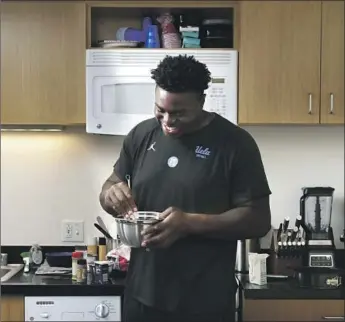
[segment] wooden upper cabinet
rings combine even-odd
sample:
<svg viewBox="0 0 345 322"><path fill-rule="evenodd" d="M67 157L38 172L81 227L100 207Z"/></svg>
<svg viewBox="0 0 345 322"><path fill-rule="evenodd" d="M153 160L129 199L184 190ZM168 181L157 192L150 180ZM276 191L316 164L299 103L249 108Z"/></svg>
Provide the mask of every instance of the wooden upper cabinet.
<svg viewBox="0 0 345 322"><path fill-rule="evenodd" d="M320 70L321 22L321 1L245 1L241 2L240 21L239 88L239 124L279 124L283 123L298 124L308 124L319 123L320 113Z"/></svg>
<svg viewBox="0 0 345 322"><path fill-rule="evenodd" d="M86 38L85 23L86 19L84 3L67 2L63 3L53 2L9 2L1 4L1 124L64 124L85 123L85 60Z"/></svg>
<svg viewBox="0 0 345 322"><path fill-rule="evenodd" d="M321 63L321 123L330 124L344 124L344 37L344 1L324 1L322 5L322 32Z"/></svg>

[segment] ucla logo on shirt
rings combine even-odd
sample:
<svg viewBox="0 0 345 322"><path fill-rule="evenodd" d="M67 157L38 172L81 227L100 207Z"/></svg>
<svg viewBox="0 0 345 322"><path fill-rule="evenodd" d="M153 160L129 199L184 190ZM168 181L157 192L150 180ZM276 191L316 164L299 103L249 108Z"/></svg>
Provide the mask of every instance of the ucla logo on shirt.
<svg viewBox="0 0 345 322"><path fill-rule="evenodd" d="M205 148L202 146L196 146L195 153L196 157L205 159L209 157L211 154L211 150L210 152L209 148Z"/></svg>

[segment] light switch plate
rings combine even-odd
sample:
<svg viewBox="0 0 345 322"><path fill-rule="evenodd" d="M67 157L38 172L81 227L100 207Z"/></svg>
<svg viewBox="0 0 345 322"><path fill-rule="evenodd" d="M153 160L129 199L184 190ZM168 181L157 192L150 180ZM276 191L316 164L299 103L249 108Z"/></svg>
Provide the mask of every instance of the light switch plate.
<svg viewBox="0 0 345 322"><path fill-rule="evenodd" d="M61 234L61 240L64 242L84 242L84 221L76 220L64 220L62 221Z"/></svg>

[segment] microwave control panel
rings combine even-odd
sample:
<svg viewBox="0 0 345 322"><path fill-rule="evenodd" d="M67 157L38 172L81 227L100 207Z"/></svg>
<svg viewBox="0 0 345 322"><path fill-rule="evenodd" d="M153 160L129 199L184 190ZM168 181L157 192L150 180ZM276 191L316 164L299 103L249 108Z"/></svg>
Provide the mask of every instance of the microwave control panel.
<svg viewBox="0 0 345 322"><path fill-rule="evenodd" d="M227 118L227 108L228 110L227 103L227 99L224 88L223 86L213 86L211 85L209 89L208 96L208 104L206 104L205 109L206 110L210 112L214 112L220 115L225 118Z"/></svg>

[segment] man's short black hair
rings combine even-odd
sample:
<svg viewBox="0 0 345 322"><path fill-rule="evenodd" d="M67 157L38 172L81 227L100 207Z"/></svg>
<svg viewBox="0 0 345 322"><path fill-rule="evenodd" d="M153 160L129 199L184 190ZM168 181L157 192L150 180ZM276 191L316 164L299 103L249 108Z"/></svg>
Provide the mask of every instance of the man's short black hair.
<svg viewBox="0 0 345 322"><path fill-rule="evenodd" d="M208 85L211 80L210 73L205 64L198 61L192 56L180 55L178 56L167 56L158 64L157 68L151 71L151 78L155 81L158 86L168 92L175 93L194 92L203 94L208 87Z"/></svg>

